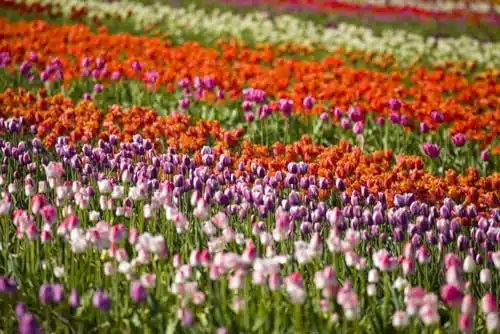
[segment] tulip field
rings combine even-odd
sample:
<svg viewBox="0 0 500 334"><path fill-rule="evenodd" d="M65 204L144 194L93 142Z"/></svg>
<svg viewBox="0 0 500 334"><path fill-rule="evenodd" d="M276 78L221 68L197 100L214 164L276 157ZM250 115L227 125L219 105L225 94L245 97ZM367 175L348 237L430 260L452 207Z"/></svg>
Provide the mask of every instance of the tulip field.
<svg viewBox="0 0 500 334"><path fill-rule="evenodd" d="M0 0L0 333L433 333L500 333L500 1L450 0L435 2L420 0L192 0L163 1L143 0Z"/></svg>

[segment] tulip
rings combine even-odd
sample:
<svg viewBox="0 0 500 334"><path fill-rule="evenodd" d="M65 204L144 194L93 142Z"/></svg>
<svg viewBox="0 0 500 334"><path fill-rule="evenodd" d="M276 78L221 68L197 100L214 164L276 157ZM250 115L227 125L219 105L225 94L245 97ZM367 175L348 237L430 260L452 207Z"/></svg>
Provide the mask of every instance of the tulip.
<svg viewBox="0 0 500 334"><path fill-rule="evenodd" d="M57 213L55 207L51 205L46 205L41 208L40 213L42 217L45 224L49 224L50 225L55 222Z"/></svg>
<svg viewBox="0 0 500 334"><path fill-rule="evenodd" d="M497 312L497 305L495 296L492 293L488 292L482 297L481 302L481 306L484 313L490 313Z"/></svg>
<svg viewBox="0 0 500 334"><path fill-rule="evenodd" d="M485 162L490 160L490 155L488 150L486 149L482 151L480 156L482 161L484 161Z"/></svg>
<svg viewBox="0 0 500 334"><path fill-rule="evenodd" d="M409 318L407 314L403 311L398 311L394 313L392 319L392 324L394 328L399 329L407 327L409 323Z"/></svg>
<svg viewBox="0 0 500 334"><path fill-rule="evenodd" d="M432 159L434 159L438 157L440 153L440 150L438 145L430 143L426 143L422 145L423 150L426 155Z"/></svg>
<svg viewBox="0 0 500 334"><path fill-rule="evenodd" d="M39 333L40 331L36 319L32 313L26 313L20 317L19 322L19 333L22 334L32 334Z"/></svg>
<svg viewBox="0 0 500 334"><path fill-rule="evenodd" d="M472 318L470 314L461 314L459 320L459 328L462 333L471 333L472 331L473 323Z"/></svg>
<svg viewBox="0 0 500 334"><path fill-rule="evenodd" d="M452 140L453 144L458 147L461 147L465 145L466 139L465 135L461 133L456 133L458 134L453 135Z"/></svg>
<svg viewBox="0 0 500 334"><path fill-rule="evenodd" d="M421 122L419 128L420 128L420 132L423 133L428 133L429 131L429 127L427 123L423 122Z"/></svg>
<svg viewBox="0 0 500 334"><path fill-rule="evenodd" d="M139 72L142 70L142 64L138 61L134 61L132 64L132 69L136 72L138 73Z"/></svg>
<svg viewBox="0 0 500 334"><path fill-rule="evenodd" d="M378 126L383 127L385 124L385 118L383 117L377 117L375 120L377 125L380 125Z"/></svg>
<svg viewBox="0 0 500 334"><path fill-rule="evenodd" d="M364 125L363 122L359 121L360 122L356 122L353 126L353 132L358 135L362 133L364 129Z"/></svg>
<svg viewBox="0 0 500 334"><path fill-rule="evenodd" d="M141 283L140 281L135 281L131 283L130 288L130 296L133 301L138 304L144 302L147 298L147 291Z"/></svg>
<svg viewBox="0 0 500 334"><path fill-rule="evenodd" d="M495 332L499 330L500 328L500 317L498 313L494 312L495 313L490 313L486 315L486 327L489 332Z"/></svg>
<svg viewBox="0 0 500 334"><path fill-rule="evenodd" d="M189 108L190 104L190 100L186 98L179 100L179 105L182 109L187 110Z"/></svg>
<svg viewBox="0 0 500 334"><path fill-rule="evenodd" d="M278 105L280 110L284 116L288 117L292 114L293 110L293 101L285 99L280 99Z"/></svg>
<svg viewBox="0 0 500 334"><path fill-rule="evenodd" d="M39 298L41 303L43 304L47 304L53 301L53 294L54 296L52 285L48 284L45 284L41 286L39 292Z"/></svg>
<svg viewBox="0 0 500 334"><path fill-rule="evenodd" d="M69 299L69 304L72 308L76 308L80 306L80 298L76 289L72 289Z"/></svg>
<svg viewBox="0 0 500 334"><path fill-rule="evenodd" d="M7 294L14 294L17 290L17 285L15 280L0 276L0 293Z"/></svg>
<svg viewBox="0 0 500 334"><path fill-rule="evenodd" d="M460 307L464 296L460 289L460 288L453 284L445 284L441 289L441 297L446 304L451 307Z"/></svg>
<svg viewBox="0 0 500 334"><path fill-rule="evenodd" d="M476 266L476 264L473 258L470 255L466 257L463 264L463 268L464 272L469 273L473 272L475 270Z"/></svg>
<svg viewBox="0 0 500 334"><path fill-rule="evenodd" d="M303 101L303 104L304 108L309 110L312 109L315 103L315 101L314 97L308 96L306 96Z"/></svg>
<svg viewBox="0 0 500 334"><path fill-rule="evenodd" d="M181 319L181 325L184 327L191 327L194 321L194 317L191 310L188 308L185 307L178 310L178 317L180 321Z"/></svg>
<svg viewBox="0 0 500 334"><path fill-rule="evenodd" d="M483 268L480 272L480 282L483 284L489 284L491 283L492 277L491 271L487 268Z"/></svg>
<svg viewBox="0 0 500 334"><path fill-rule="evenodd" d="M94 307L106 312L110 310L111 308L111 301L107 293L106 293L99 290L94 293L92 301L94 306Z"/></svg>
<svg viewBox="0 0 500 334"><path fill-rule="evenodd" d="M439 123L443 123L444 121L444 115L439 111L435 110L431 112L431 117L434 122Z"/></svg>

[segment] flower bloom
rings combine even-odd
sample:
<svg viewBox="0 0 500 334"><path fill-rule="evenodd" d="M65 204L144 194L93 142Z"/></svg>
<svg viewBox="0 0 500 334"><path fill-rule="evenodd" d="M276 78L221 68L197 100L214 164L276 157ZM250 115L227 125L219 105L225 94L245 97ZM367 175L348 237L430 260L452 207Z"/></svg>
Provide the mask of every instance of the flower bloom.
<svg viewBox="0 0 500 334"><path fill-rule="evenodd" d="M403 328L405 328L409 323L409 318L405 311L398 311L394 313L392 319L392 323L393 327L398 329Z"/></svg>
<svg viewBox="0 0 500 334"><path fill-rule="evenodd" d="M432 159L433 159L437 158L440 154L440 149L438 145L431 143L424 143L422 146L422 148L425 154Z"/></svg>
<svg viewBox="0 0 500 334"><path fill-rule="evenodd" d="M107 293L99 290L94 293L92 300L94 307L106 312L110 310L111 308L111 301Z"/></svg>
<svg viewBox="0 0 500 334"><path fill-rule="evenodd" d="M466 142L466 138L464 134L462 133L458 133L452 136L452 141L455 146L460 147L464 146Z"/></svg>
<svg viewBox="0 0 500 334"><path fill-rule="evenodd" d="M460 288L453 284L445 284L441 289L441 297L446 304L451 307L460 307L464 296Z"/></svg>
<svg viewBox="0 0 500 334"><path fill-rule="evenodd" d="M140 281L135 281L131 283L130 288L130 295L132 299L135 303L140 303L144 302L147 298L147 291Z"/></svg>
<svg viewBox="0 0 500 334"><path fill-rule="evenodd" d="M301 304L305 301L306 295L304 288L304 282L299 272L293 273L285 279L285 283L286 289L293 303L297 304Z"/></svg>

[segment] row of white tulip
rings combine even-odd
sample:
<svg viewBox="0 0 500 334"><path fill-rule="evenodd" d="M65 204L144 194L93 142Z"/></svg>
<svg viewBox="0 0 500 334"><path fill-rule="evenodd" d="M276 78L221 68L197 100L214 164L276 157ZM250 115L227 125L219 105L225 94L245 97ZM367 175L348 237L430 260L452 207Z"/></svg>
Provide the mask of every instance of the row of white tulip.
<svg viewBox="0 0 500 334"><path fill-rule="evenodd" d="M487 13L493 11L500 12L500 5L489 2L477 1L472 1L468 4L464 1L432 1L410 0L339 0L339 2L383 7L388 5L395 7L411 7L430 11L443 13L450 12L457 10L468 10L475 13Z"/></svg>
<svg viewBox="0 0 500 334"><path fill-rule="evenodd" d="M410 64L423 59L431 64L442 64L448 61L474 61L486 67L500 67L500 43L486 42L484 43L472 38L464 36L457 38L443 38L425 37L402 30L388 29L379 34L374 33L371 29L350 24L341 23L336 28L330 28L286 14L273 17L264 12L254 12L246 14L236 14L229 11L216 10L208 11L192 6L176 8L163 4L148 5L127 1L119 1L110 3L94 0L90 0L83 3L78 0L16 0L25 3L44 3L59 4L68 16L74 8L86 7L89 14L105 19L107 14L122 15L130 11L134 14L128 19L137 31L153 24L158 24L164 32L180 38L183 34L212 36L227 35L242 39L252 38L255 42L266 42L274 44L290 42L307 46L321 45L331 51L339 47L351 50L363 50L392 55L405 64Z"/></svg>
<svg viewBox="0 0 500 334"><path fill-rule="evenodd" d="M500 5L496 4L492 1L469 1L469 4L465 1L444 1L440 0L436 1L408 0L336 0L336 3L358 5L362 6L367 5L377 8L377 7L382 8L388 6L398 8L411 8L425 10L437 14L444 14L456 11L463 11L478 14L498 14L500 11ZM248 5L252 5L259 4L264 5L268 3L266 0L240 0L239 4ZM292 6L296 7L298 2L292 1L288 2L284 1L279 4L285 7ZM321 0L316 2L320 4ZM226 0L226 2L232 2Z"/></svg>
<svg viewBox="0 0 500 334"><path fill-rule="evenodd" d="M450 12L456 10L467 10L467 4L465 1L442 1L430 2L411 0L390 0L390 5L393 6L404 7L406 6L419 8L432 11L443 12ZM468 5L469 6L468 10L472 12L481 13L487 13L493 10L498 13L500 10L500 5L491 2L487 2L477 1L478 2L471 1ZM362 3L372 3L380 5L384 5L384 2L379 0L367 0ZM357 1L355 0L346 0L349 1Z"/></svg>

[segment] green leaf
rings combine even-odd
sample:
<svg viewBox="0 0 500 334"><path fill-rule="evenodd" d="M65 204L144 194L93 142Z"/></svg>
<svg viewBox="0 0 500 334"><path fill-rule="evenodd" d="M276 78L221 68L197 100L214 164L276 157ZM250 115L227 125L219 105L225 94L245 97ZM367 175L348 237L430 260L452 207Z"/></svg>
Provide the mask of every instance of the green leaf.
<svg viewBox="0 0 500 334"><path fill-rule="evenodd" d="M266 318L264 317L259 317L255 322L253 328L252 326L252 331L256 331L260 329L265 323L266 322Z"/></svg>
<svg viewBox="0 0 500 334"><path fill-rule="evenodd" d="M141 325L142 323L138 313L136 312L134 312L134 314L131 320L132 320L132 324L137 327L141 327Z"/></svg>
<svg viewBox="0 0 500 334"><path fill-rule="evenodd" d="M176 328L178 323L178 320L176 320L168 324L167 331L166 329L166 334L172 334L176 332Z"/></svg>
<svg viewBox="0 0 500 334"><path fill-rule="evenodd" d="M201 313L198 317L200 322L201 323L203 327L207 327L209 324L207 317L205 313Z"/></svg>
<svg viewBox="0 0 500 334"><path fill-rule="evenodd" d="M152 314L153 315L157 313L158 311L158 305L156 300L153 295L149 295L147 299L148 306L150 307Z"/></svg>

